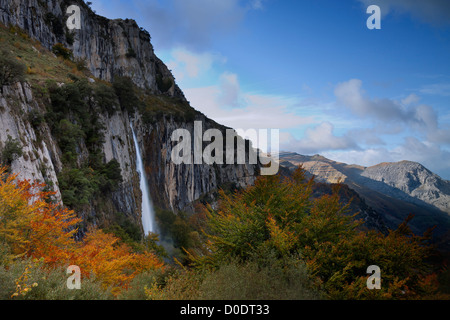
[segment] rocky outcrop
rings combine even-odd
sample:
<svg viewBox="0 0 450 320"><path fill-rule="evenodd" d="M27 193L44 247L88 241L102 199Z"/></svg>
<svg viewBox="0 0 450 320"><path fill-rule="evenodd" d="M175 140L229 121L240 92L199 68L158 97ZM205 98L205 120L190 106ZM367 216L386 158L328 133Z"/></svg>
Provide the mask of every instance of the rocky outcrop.
<svg viewBox="0 0 450 320"><path fill-rule="evenodd" d="M412 201L419 200L434 206L450 214L450 182L441 178L420 164L415 162L407 161L403 161L395 163L384 163L374 166L366 168L360 175L374 181L382 182L386 187L382 192L389 192L395 197L407 201Z"/></svg>
<svg viewBox="0 0 450 320"><path fill-rule="evenodd" d="M120 167L123 182L109 194L97 197L77 212L89 224L101 224L113 219L112 215L121 213L140 225L142 192L139 187L139 178L136 168L136 155L131 128L133 126L141 150L153 203L160 207L176 211L192 211L193 202L217 191L219 187L226 185L241 187L246 187L254 182L258 173L258 165L184 165L175 165L170 157L174 144L171 140L172 130L185 128L193 135L194 119L202 122L203 129L216 128L222 130L226 128L198 113L192 112L192 119L188 120L173 113L167 114L156 104L152 106L158 116L153 119L147 115L145 121L139 110L130 115L125 107L110 114L105 110L93 115L103 124L102 137L104 141L100 154L103 164L116 159ZM0 22L6 25L17 26L50 50L55 43L61 43L73 51L74 57L86 60L87 66L94 77L94 82L100 80L111 81L117 76L129 76L143 95L159 95L159 99L171 99L179 102L187 109L188 104L169 70L155 55L148 32L138 27L134 20L109 20L93 13L83 1L47 0L0 0ZM64 169L61 148L45 120L38 128L32 126L28 113L35 111L43 116L47 111L46 106L51 105L48 95L44 98L33 96L33 88L27 82L4 87L0 96L0 142L5 143L10 136L20 142L23 149L23 155L11 163L11 171L19 173L19 178L44 181L52 185L57 193L57 201L62 198L58 183L58 176ZM77 4L81 9L81 29L71 33L65 26L65 11L69 4ZM80 164L90 156L85 141L78 141L76 162ZM57 85L64 86L64 82Z"/></svg>
<svg viewBox="0 0 450 320"><path fill-rule="evenodd" d="M57 145L51 136L48 126L44 125L41 130L41 132L37 132L29 122L27 116L32 110L39 110L41 107L33 97L32 91L30 87L27 83L18 83L12 86L4 87L3 94L0 95L0 149L3 149L8 140L16 141L22 145L22 156L11 163L11 172L17 173L19 180L40 181L57 186L58 182L56 173L56 169L61 166L61 162L59 158ZM61 201L61 194L56 187L56 199Z"/></svg>
<svg viewBox="0 0 450 320"><path fill-rule="evenodd" d="M115 76L130 76L136 85L149 90L154 93L163 93L184 99L184 95L175 83L175 79L163 62L155 55L150 39L150 34L138 26L134 20L125 19L110 20L95 14L82 0L67 1L63 0L0 0L0 22L6 25L15 25L27 32L32 38L37 40L49 50L57 43L61 43L66 47L72 50L75 58L84 59L93 75L101 80L112 81ZM68 6L75 4L80 8L81 28L70 30L66 27L66 22L69 16L66 12Z"/></svg>

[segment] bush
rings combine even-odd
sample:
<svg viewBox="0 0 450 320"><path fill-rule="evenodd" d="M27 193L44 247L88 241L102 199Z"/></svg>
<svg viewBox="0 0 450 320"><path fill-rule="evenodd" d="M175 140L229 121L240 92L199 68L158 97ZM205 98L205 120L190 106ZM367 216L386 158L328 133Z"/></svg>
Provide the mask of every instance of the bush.
<svg viewBox="0 0 450 320"><path fill-rule="evenodd" d="M34 129L35 129L39 128L42 123L46 121L45 120L43 113L42 115L38 110L32 109L28 114L28 120Z"/></svg>
<svg viewBox="0 0 450 320"><path fill-rule="evenodd" d="M136 56L136 53L133 48L128 48L128 50L126 54L126 57L129 58L136 58L137 54Z"/></svg>
<svg viewBox="0 0 450 320"><path fill-rule="evenodd" d="M158 269L150 271L144 272L136 276L130 283L128 289L123 291L118 297L119 300L145 300L149 298L146 292L146 288L153 285L160 286L164 285L170 273L170 269Z"/></svg>
<svg viewBox="0 0 450 320"><path fill-rule="evenodd" d="M55 132L59 142L60 147L63 153L67 153L70 152L75 154L78 145L81 139L85 137L84 133L81 127L76 124L72 124L68 119L64 119L59 122Z"/></svg>
<svg viewBox="0 0 450 320"><path fill-rule="evenodd" d="M113 87L119 100L122 109L126 110L130 113L134 113L134 111L140 106L140 102L135 92L134 84L130 78L126 77L115 77L113 84Z"/></svg>
<svg viewBox="0 0 450 320"><path fill-rule="evenodd" d="M26 66L15 58L11 56L11 54L4 50L0 51L0 89L3 94L2 87L6 85L11 85L17 82L24 81L24 77L26 72Z"/></svg>
<svg viewBox="0 0 450 320"><path fill-rule="evenodd" d="M199 287L199 299L212 300L318 300L322 298L322 293L313 288L313 283L305 265L299 258L293 257L281 260L274 255L265 256L265 263L262 264L258 257L242 264L237 261L233 261L227 264L220 266L218 270L210 273L206 276Z"/></svg>
<svg viewBox="0 0 450 320"><path fill-rule="evenodd" d="M102 111L106 110L111 117L116 111L118 106L118 98L115 91L112 87L102 83L97 83L94 88L94 98L98 106Z"/></svg>
<svg viewBox="0 0 450 320"><path fill-rule="evenodd" d="M120 183L122 182L123 178L122 178L120 165L116 159L112 159L111 161L107 163L101 168L99 168L98 173L101 178L99 183L99 187L101 191L106 192L115 191Z"/></svg>
<svg viewBox="0 0 450 320"><path fill-rule="evenodd" d="M74 33L69 31L67 31L66 34L66 40L68 44L72 46L74 43Z"/></svg>
<svg viewBox="0 0 450 320"><path fill-rule="evenodd" d="M23 155L23 151L22 146L18 140L13 138L9 135L8 134L8 138L2 150L1 157L1 162L9 166L11 165L13 161L17 159Z"/></svg>
<svg viewBox="0 0 450 320"><path fill-rule="evenodd" d="M160 73L156 76L156 80L158 88L162 93L166 93L173 85L173 83L172 79L163 77Z"/></svg>
<svg viewBox="0 0 450 320"><path fill-rule="evenodd" d="M161 230L161 240L166 241L173 242L174 248L189 248L192 244L190 234L193 231L187 220L186 216L181 211L177 214L169 210L165 210L157 208L156 211L156 218L159 226Z"/></svg>
<svg viewBox="0 0 450 320"><path fill-rule="evenodd" d="M54 45L53 44L52 51L56 56L59 56L66 60L72 60L73 58L73 54L71 50L67 48L65 48L63 44L59 43L58 43Z"/></svg>
<svg viewBox="0 0 450 320"><path fill-rule="evenodd" d="M0 261L4 264L0 266L0 297L6 297L38 299L64 298L67 274L61 279L59 270L64 271L68 265L76 265L80 267L83 284L88 290L83 293L90 299L96 298L89 294L97 292L97 281L101 284L101 288L116 295L139 273L164 267L163 263L152 253L144 250L140 253L135 253L126 245L118 243L119 239L96 228L92 227L85 233L82 241L76 241L77 226L82 222L73 211L62 208L61 204L47 201L51 194L43 191L44 186L38 183L32 184L28 181L18 181L16 175L7 174L4 168L0 168L0 234ZM83 290L76 290L70 294L82 294ZM87 279L91 279L95 285L90 288L89 283ZM50 274L54 271L58 272L54 276Z"/></svg>
<svg viewBox="0 0 450 320"><path fill-rule="evenodd" d="M165 274L163 278L147 277L145 282L139 285L145 286L146 298L152 300L317 300L323 298L323 293L314 288L314 283L307 270L306 266L298 257L292 256L281 260L273 253L267 251L263 257L256 256L244 263L234 260L220 265L217 269L200 271L186 270ZM141 298L141 291L135 297ZM136 295L136 290L132 291Z"/></svg>
<svg viewBox="0 0 450 320"><path fill-rule="evenodd" d="M61 193L64 204L65 205L70 208L77 208L81 205L88 204L92 198L95 192L98 191L98 187L94 179L94 174L93 169L64 169L58 176L58 180Z"/></svg>
<svg viewBox="0 0 450 320"><path fill-rule="evenodd" d="M88 70L87 69L87 63L86 59L82 58L75 58L75 60L74 62L76 66L77 70L82 71Z"/></svg>
<svg viewBox="0 0 450 320"><path fill-rule="evenodd" d="M114 297L109 289L105 289L94 277L82 277L81 290L71 290L67 288L67 280L69 276L64 267L50 268L46 267L41 261L30 258L19 260L8 266L0 266L0 300L6 300L10 299L19 300L108 300ZM20 288L16 286L19 284Z"/></svg>
<svg viewBox="0 0 450 320"><path fill-rule="evenodd" d="M95 195L99 195L116 190L118 186L122 181L120 166L117 161L113 159L102 167L95 170L90 167L85 167L80 169L67 167L58 175L59 186L64 204L71 208L77 208L81 205L87 204L92 200Z"/></svg>

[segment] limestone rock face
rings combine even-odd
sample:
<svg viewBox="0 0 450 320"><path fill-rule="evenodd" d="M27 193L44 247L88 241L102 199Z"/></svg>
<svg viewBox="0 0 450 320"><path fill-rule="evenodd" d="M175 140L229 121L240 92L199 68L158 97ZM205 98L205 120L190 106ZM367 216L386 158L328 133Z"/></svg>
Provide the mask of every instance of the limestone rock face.
<svg viewBox="0 0 450 320"><path fill-rule="evenodd" d="M49 139L38 139L38 136L26 117L24 117L29 111L41 108L36 101L34 101L31 89L28 84L18 83L12 86L5 86L3 92L0 96L0 146L3 148L9 139L15 140L22 145L23 155L11 163L10 171L18 174L17 179L24 180L34 181L38 180L56 185L57 187L58 183L56 173L56 169L61 167L61 162L58 156L56 144L49 134L50 131L47 125L44 126L43 133ZM57 188L56 198L60 200L61 196Z"/></svg>
<svg viewBox="0 0 450 320"><path fill-rule="evenodd" d="M386 185L400 191L396 193L396 197L407 200L410 197L417 199L432 205L446 212L450 213L450 182L441 178L420 164L415 162L407 161L403 161L395 163L384 163L374 166L366 168L361 175L375 181L383 182Z"/></svg>
<svg viewBox="0 0 450 320"><path fill-rule="evenodd" d="M216 191L220 186L228 184L244 187L252 184L258 174L258 165L175 165L170 157L174 144L171 140L172 130L184 128L193 134L194 123L169 114L143 122L141 113L128 114L126 110L118 110L112 116L106 112L94 115L104 127L104 141L101 154L105 163L113 159L119 163L123 180L118 189L107 199L93 199L86 208L77 213L89 223L94 225L109 219L111 214L120 213L140 224L142 193L139 186L139 176L136 169L136 153L131 128L131 124L137 136L153 202L160 207L175 210L192 210L194 201ZM49 50L58 42L73 51L74 57L86 60L87 66L95 78L89 81L113 81L116 76L127 76L148 94L158 95L188 103L169 70L154 53L148 32L138 27L133 20L110 20L96 15L82 0L0 0L0 22L6 25L19 27ZM58 200L62 199L58 183L58 175L64 169L61 149L47 124L34 128L26 115L33 110L45 115L48 102L34 97L32 89L28 83L17 84L9 86L4 86L0 98L0 150L9 137L18 140L23 148L23 155L11 163L11 171L19 173L19 179L46 181L54 186ZM78 5L81 10L81 30L73 30L73 42L69 40L65 26L67 17L66 8L72 4ZM195 120L201 121L204 129L224 127L198 113ZM82 140L78 147L77 162L81 163L90 155Z"/></svg>
<svg viewBox="0 0 450 320"><path fill-rule="evenodd" d="M51 49L54 44L59 43L72 50L75 58L84 59L89 69L95 77L107 81L112 81L115 76L129 76L140 88L145 88L154 93L164 93L175 97L184 98L183 94L176 84L173 76L166 66L154 53L153 47L150 41L150 34L138 26L134 20L110 20L97 15L81 0L68 1L60 0L0 0L0 22L6 25L15 25L27 32L31 37L41 42L47 49ZM67 14L67 7L74 4L80 8L81 28L68 31L65 26L70 14ZM159 81L171 84L171 86L164 87L157 85ZM72 33L73 42L68 40L67 33Z"/></svg>
<svg viewBox="0 0 450 320"><path fill-rule="evenodd" d="M150 180L150 184L154 188L150 190L157 205L174 210L191 210L192 202L214 191L224 184L233 184L237 187L246 187L253 184L256 179L258 166L251 164L220 165L220 164L209 165L205 163L199 164L175 164L172 160L172 151L175 145L171 138L172 132L177 129L185 129L194 138L194 122L177 122L171 118L161 120L147 127L141 123L141 118L133 121L136 126L139 144L143 146L144 158L147 174ZM214 128L218 126L203 116L199 116L196 120L202 122L203 131ZM163 194L158 194L158 190L163 190Z"/></svg>

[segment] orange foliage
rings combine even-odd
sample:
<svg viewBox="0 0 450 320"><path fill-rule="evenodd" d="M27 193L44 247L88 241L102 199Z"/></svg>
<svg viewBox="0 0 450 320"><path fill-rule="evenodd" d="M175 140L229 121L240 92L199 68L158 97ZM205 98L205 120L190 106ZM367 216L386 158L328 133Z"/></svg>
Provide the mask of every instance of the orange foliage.
<svg viewBox="0 0 450 320"><path fill-rule="evenodd" d="M132 252L131 248L123 244L119 244L119 238L93 228L89 230L82 242L76 242L73 236L77 231L76 225L82 221L75 213L49 201L49 197L56 193L42 191L45 185L26 181L16 181L17 175L8 175L5 168L0 168L0 243L6 244L10 249L12 255L11 259L23 256L28 256L39 259L43 257L45 264L52 268L58 265L79 265L83 275L88 277L94 275L106 287L113 287L113 292L117 293L129 283L137 274L150 269L162 268L163 264L153 253L149 252L138 254Z"/></svg>
<svg viewBox="0 0 450 320"><path fill-rule="evenodd" d="M144 271L163 267L163 263L157 259L155 255L149 252L142 254L132 253L130 247L124 244L118 244L119 239L111 234L107 234L100 230L92 228L87 234L82 244L73 252L72 263L79 266L83 275L89 277L91 272L102 282L105 287L113 287L113 293L117 293L123 288L138 274Z"/></svg>
<svg viewBox="0 0 450 320"><path fill-rule="evenodd" d="M17 175L9 175L5 173L5 168L0 168L0 239L6 242L11 249L14 255L26 255L36 257L43 257L47 263L54 263L68 258L67 252L74 245L73 234L76 230L75 226L82 220L76 217L73 211L70 211L48 201L53 192L43 192L43 184L20 181L15 182Z"/></svg>

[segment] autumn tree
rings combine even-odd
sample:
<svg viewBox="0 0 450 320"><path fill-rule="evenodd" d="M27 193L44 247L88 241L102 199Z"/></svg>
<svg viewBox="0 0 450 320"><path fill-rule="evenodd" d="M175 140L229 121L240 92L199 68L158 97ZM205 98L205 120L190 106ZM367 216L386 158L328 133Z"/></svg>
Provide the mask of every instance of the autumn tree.
<svg viewBox="0 0 450 320"><path fill-rule="evenodd" d="M10 247L13 256L23 256L44 257L47 263L55 263L68 257L67 253L74 247L73 235L76 230L76 226L81 220L77 218L74 212L63 208L59 205L47 200L55 192L43 192L44 185L39 183L31 183L27 181L16 181L17 176L7 174L5 168L0 168L0 239Z"/></svg>
<svg viewBox="0 0 450 320"><path fill-rule="evenodd" d="M153 252L144 251L139 253L134 253L129 246L119 243L119 238L95 228L90 229L82 241L76 241L73 236L77 231L77 226L82 220L72 211L65 209L59 204L47 200L55 192L44 192L45 184L17 181L17 175L11 175L7 173L6 168L0 168L0 243L2 256L7 252L7 258L2 257L2 263L8 265L21 258L35 258L43 262L47 268L51 269L63 266L78 265L85 277L95 276L96 281L100 282L105 290L110 288L114 294L118 294L121 290L126 289L129 282L138 274L145 271L162 268L163 264Z"/></svg>
<svg viewBox="0 0 450 320"><path fill-rule="evenodd" d="M414 235L407 226L408 220L387 235L372 231L363 231L358 227L363 223L347 213L348 204L342 204L338 195L339 185L335 186L333 194L312 200L312 192L313 180L306 180L304 169L298 168L290 179L277 176L260 177L253 186L231 195L221 192L221 202L216 210L209 207L207 211L208 218L205 230L207 241L204 250L190 250L189 255L193 266L199 268L211 267L216 268L230 260L237 259L244 262L256 254L263 256L268 249L276 253L279 259L298 255L305 262L311 275L317 280L317 284L327 292L329 298L344 299L405 299L429 296L436 292L435 281L425 260L429 251L428 243L429 235L419 236ZM382 290L368 290L366 284L368 276L366 272L369 265L378 265L382 271Z"/></svg>

